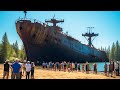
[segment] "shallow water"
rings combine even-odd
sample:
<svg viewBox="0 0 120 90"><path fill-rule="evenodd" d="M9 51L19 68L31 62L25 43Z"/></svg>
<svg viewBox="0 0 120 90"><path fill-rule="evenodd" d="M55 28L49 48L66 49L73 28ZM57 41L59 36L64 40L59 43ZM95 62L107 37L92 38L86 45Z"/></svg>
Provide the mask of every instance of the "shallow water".
<svg viewBox="0 0 120 90"><path fill-rule="evenodd" d="M97 66L97 71L103 72L104 70L104 68L105 62L96 62ZM90 69L93 70L93 63L89 63L90 65ZM107 66L109 63L110 62L107 62ZM82 64L81 67L82 69Z"/></svg>

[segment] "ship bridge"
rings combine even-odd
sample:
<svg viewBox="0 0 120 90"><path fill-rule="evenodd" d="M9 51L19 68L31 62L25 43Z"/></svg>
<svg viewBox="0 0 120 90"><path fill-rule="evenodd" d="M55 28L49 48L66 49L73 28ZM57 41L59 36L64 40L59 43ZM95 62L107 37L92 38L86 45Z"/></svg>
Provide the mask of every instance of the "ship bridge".
<svg viewBox="0 0 120 90"><path fill-rule="evenodd" d="M57 26L58 23L60 23L64 22L64 18L63 20L58 20L54 18L55 16L53 18L49 20L45 20L46 23L52 23L55 30L59 31L59 32L63 31L61 27Z"/></svg>

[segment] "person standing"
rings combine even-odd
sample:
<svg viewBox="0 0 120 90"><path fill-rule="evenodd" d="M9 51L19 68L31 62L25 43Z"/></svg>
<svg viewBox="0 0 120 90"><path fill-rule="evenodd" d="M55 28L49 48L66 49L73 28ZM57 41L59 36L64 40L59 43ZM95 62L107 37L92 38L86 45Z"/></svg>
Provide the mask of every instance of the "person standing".
<svg viewBox="0 0 120 90"><path fill-rule="evenodd" d="M79 73L79 67L80 69L79 63L77 63L77 70Z"/></svg>
<svg viewBox="0 0 120 90"><path fill-rule="evenodd" d="M54 71L56 71L56 63L54 63Z"/></svg>
<svg viewBox="0 0 120 90"><path fill-rule="evenodd" d="M75 65L72 61L72 71L76 70L75 69Z"/></svg>
<svg viewBox="0 0 120 90"><path fill-rule="evenodd" d="M20 79L22 79L22 67L23 69L22 65L23 66L21 62L22 61L19 61L20 67L21 65L20 72Z"/></svg>
<svg viewBox="0 0 120 90"><path fill-rule="evenodd" d="M4 70L3 75L3 79L5 79L5 75L7 80L9 76L9 67L10 69L9 61L7 59L4 64Z"/></svg>
<svg viewBox="0 0 120 90"><path fill-rule="evenodd" d="M61 63L59 61L59 71L61 71Z"/></svg>
<svg viewBox="0 0 120 90"><path fill-rule="evenodd" d="M67 65L65 61L64 62L64 72L66 72Z"/></svg>
<svg viewBox="0 0 120 90"><path fill-rule="evenodd" d="M89 64L90 63L86 62L86 74L89 74Z"/></svg>
<svg viewBox="0 0 120 90"><path fill-rule="evenodd" d="M70 72L70 62L68 62L68 72Z"/></svg>
<svg viewBox="0 0 120 90"><path fill-rule="evenodd" d="M26 70L26 79L29 79L31 68L30 60L29 62L28 60L25 66Z"/></svg>
<svg viewBox="0 0 120 90"><path fill-rule="evenodd" d="M23 77L26 73L26 68L25 67L26 61L24 61L22 65L23 71Z"/></svg>
<svg viewBox="0 0 120 90"><path fill-rule="evenodd" d="M94 68L94 73L97 74L97 64L95 63L93 64Z"/></svg>
<svg viewBox="0 0 120 90"><path fill-rule="evenodd" d="M80 64L81 65L82 64L79 63L78 69L79 73L81 70Z"/></svg>
<svg viewBox="0 0 120 90"><path fill-rule="evenodd" d="M34 79L34 73L35 65L33 61L31 64L31 79Z"/></svg>
<svg viewBox="0 0 120 90"><path fill-rule="evenodd" d="M109 75L110 73L112 78L113 75L113 66L112 61L110 61L109 68Z"/></svg>
<svg viewBox="0 0 120 90"><path fill-rule="evenodd" d="M119 64L117 60L115 67L116 72L116 76L119 76Z"/></svg>
<svg viewBox="0 0 120 90"><path fill-rule="evenodd" d="M118 77L119 75L119 62L117 60L118 68Z"/></svg>
<svg viewBox="0 0 120 90"><path fill-rule="evenodd" d="M72 71L72 63L70 63L70 71Z"/></svg>
<svg viewBox="0 0 120 90"><path fill-rule="evenodd" d="M77 71L77 62L75 62L75 71Z"/></svg>
<svg viewBox="0 0 120 90"><path fill-rule="evenodd" d="M85 64L83 62L82 66L82 70L83 74L85 71L84 67L85 69Z"/></svg>
<svg viewBox="0 0 120 90"><path fill-rule="evenodd" d="M104 70L105 76L107 76L107 71L108 67L107 69L107 63L105 61Z"/></svg>
<svg viewBox="0 0 120 90"><path fill-rule="evenodd" d="M11 65L10 63L11 75L11 80L13 77L13 70L12 66L14 62L15 64L15 61L12 61Z"/></svg>
<svg viewBox="0 0 120 90"><path fill-rule="evenodd" d="M20 74L19 74L21 66L20 65L18 62L17 58L16 61L12 64L12 68L13 72L12 79L16 79L14 78L19 79L20 79Z"/></svg>
<svg viewBox="0 0 120 90"><path fill-rule="evenodd" d="M114 60L112 64L113 66L113 71L112 69L113 73L113 77L115 78L115 63Z"/></svg>
<svg viewBox="0 0 120 90"><path fill-rule="evenodd" d="M64 64L62 60L61 67L62 65L61 69L63 72L64 68Z"/></svg>

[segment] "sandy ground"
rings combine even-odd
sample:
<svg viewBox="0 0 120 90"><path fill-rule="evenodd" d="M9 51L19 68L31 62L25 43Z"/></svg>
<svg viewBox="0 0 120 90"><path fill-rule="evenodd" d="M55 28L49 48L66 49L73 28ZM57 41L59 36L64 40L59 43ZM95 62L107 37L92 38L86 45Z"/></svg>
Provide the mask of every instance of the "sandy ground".
<svg viewBox="0 0 120 90"><path fill-rule="evenodd" d="M103 73L98 73L97 75L92 73L92 72L89 74L84 73L80 72L75 72L77 71L72 72L68 73L70 72L56 71L44 70L39 67L36 67L35 70L35 79L120 79L120 76L116 76L115 78L106 76L105 77ZM2 79L3 75L3 64L0 64L0 79ZM11 73L10 71L9 80L10 78ZM23 76L23 79L25 79L25 76Z"/></svg>

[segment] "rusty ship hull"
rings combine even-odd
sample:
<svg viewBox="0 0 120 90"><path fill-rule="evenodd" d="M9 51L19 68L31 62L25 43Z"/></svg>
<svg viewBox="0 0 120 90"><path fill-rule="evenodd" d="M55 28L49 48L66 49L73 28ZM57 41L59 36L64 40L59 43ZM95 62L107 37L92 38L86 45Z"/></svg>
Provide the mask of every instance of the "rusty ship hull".
<svg viewBox="0 0 120 90"><path fill-rule="evenodd" d="M87 62L85 61L92 62L97 62L108 61L108 59L105 52L103 51L101 51L95 48L90 47L73 38L72 37L67 35L62 32L61 33L61 28L57 26L49 26L45 24L41 24L40 22L33 22L30 20L17 20L16 23L16 28L17 32L21 39L24 45L27 57L27 61L28 60L36 62L38 61L43 62L43 61L47 62L52 61L52 62L59 61L59 62L63 61L80 62Z"/></svg>

